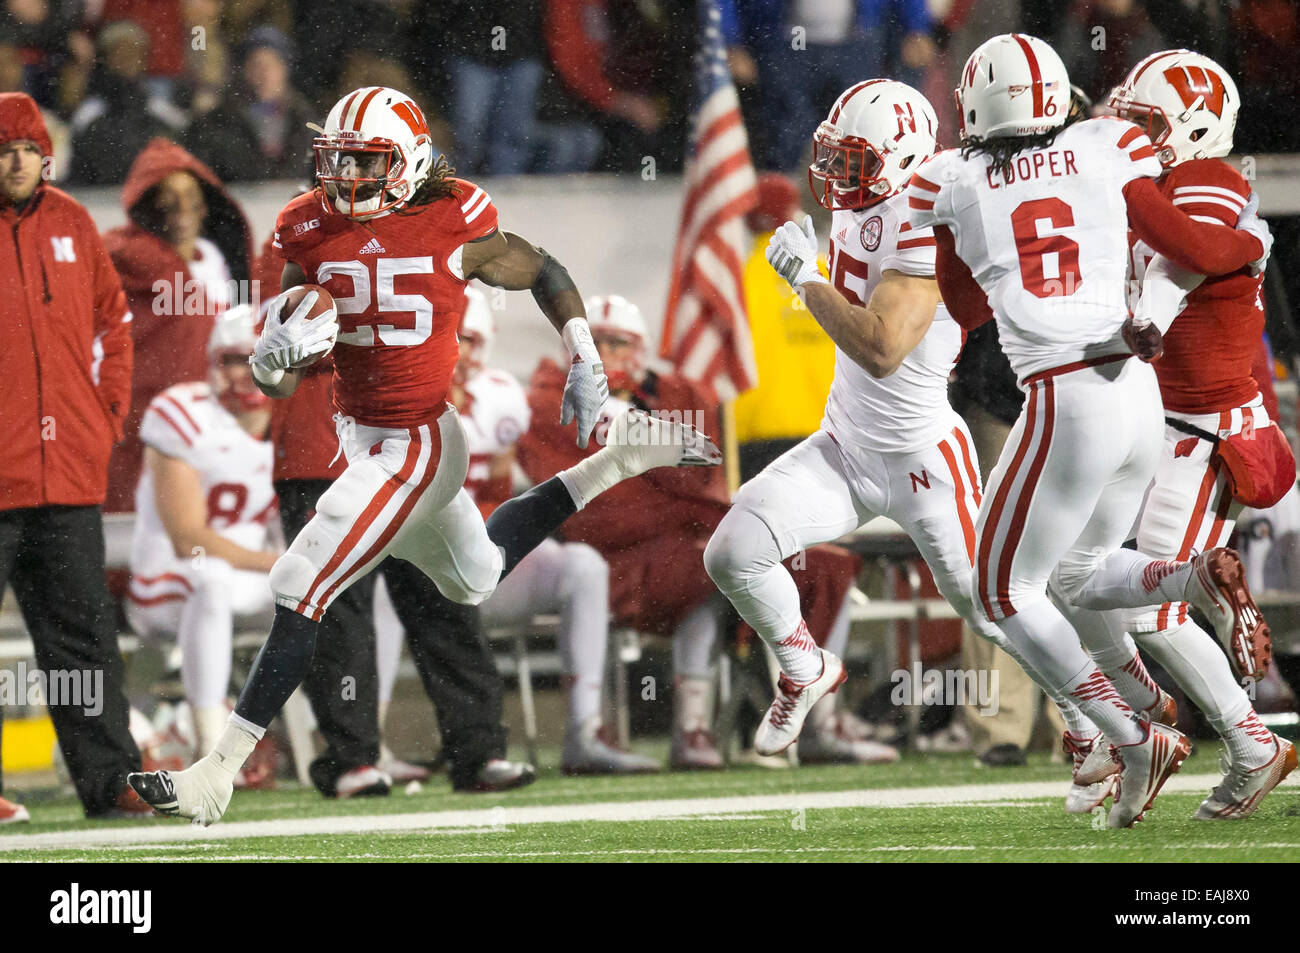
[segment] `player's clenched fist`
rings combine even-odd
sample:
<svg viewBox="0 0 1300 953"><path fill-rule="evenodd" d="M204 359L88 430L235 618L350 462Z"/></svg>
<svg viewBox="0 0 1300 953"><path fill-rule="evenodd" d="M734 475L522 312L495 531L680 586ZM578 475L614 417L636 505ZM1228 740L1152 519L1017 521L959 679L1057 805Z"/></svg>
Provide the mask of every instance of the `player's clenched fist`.
<svg viewBox="0 0 1300 953"><path fill-rule="evenodd" d="M1121 330L1123 339L1132 352L1143 361L1149 363L1159 359L1163 353L1163 336L1158 326L1149 321L1141 321L1132 316L1125 320Z"/></svg>
<svg viewBox="0 0 1300 953"><path fill-rule="evenodd" d="M275 385L285 369L305 366L333 350L339 331L336 309L331 299L324 311L316 307L322 291L308 290L287 317L283 313L297 289L290 289L276 297L269 305L263 330L249 359L255 377L264 383Z"/></svg>
<svg viewBox="0 0 1300 953"><path fill-rule="evenodd" d="M609 393L607 380L599 353L595 346L587 321L583 318L575 318L568 321L562 330L562 336L572 358L570 368L562 396L560 424L564 426L577 419L577 446L586 449L590 435L598 419L603 404Z"/></svg>
<svg viewBox="0 0 1300 953"><path fill-rule="evenodd" d="M767 259L776 272L796 289L804 283L815 281L827 282L818 269L818 243L811 217L806 215L802 227L789 220L779 227L770 239L766 253Z"/></svg>

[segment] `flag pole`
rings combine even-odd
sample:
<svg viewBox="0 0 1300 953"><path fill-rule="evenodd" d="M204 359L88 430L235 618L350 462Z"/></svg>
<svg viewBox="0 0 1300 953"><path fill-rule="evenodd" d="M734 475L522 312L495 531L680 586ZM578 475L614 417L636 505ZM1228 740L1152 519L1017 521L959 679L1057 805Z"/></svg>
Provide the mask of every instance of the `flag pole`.
<svg viewBox="0 0 1300 953"><path fill-rule="evenodd" d="M729 498L734 498L741 485L739 450L735 411L735 399L728 399L723 402L722 412L723 416L722 425L724 445L722 449Z"/></svg>

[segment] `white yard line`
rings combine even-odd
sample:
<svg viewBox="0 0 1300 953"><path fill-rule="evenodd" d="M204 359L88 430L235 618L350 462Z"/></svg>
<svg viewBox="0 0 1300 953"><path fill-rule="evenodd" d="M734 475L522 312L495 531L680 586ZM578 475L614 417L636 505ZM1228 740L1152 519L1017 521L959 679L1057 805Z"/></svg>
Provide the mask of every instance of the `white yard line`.
<svg viewBox="0 0 1300 953"><path fill-rule="evenodd" d="M109 847L117 845L223 841L244 838L307 836L447 829L491 829L529 824L588 822L631 822L661 819L844 808L900 808L937 805L999 805L1022 800L1064 797L1066 786L1060 781L988 784L704 797L695 798L563 804L411 813L313 817L220 823L207 829L176 821L89 830L76 830L0 836L0 856L15 851L38 849ZM1177 775L1165 785L1164 791L1206 792L1221 779L1218 774Z"/></svg>

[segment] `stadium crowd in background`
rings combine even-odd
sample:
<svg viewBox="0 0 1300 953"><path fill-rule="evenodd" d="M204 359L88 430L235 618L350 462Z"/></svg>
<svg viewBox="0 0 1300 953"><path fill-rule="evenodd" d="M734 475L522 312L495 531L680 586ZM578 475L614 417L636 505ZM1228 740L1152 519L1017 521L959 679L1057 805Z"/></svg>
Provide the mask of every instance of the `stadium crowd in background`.
<svg viewBox="0 0 1300 953"><path fill-rule="evenodd" d="M403 88L425 105L437 145L464 175L640 170L649 156L660 172L680 169L690 98L690 57L695 44L694 5L686 0L519 0L505 5L473 0L366 0L328 7L290 0L9 0L0 9L0 88L32 94L45 112L57 146L71 132L70 182L122 182L133 156L156 134L179 140L226 181L300 177L310 172L310 149L300 130L346 90L372 82ZM810 130L839 90L861 75L891 75L924 90L951 131L951 90L970 38L1018 28L1053 40L1083 91L1100 104L1131 63L1157 48L1194 47L1221 62L1237 77L1244 103L1237 135L1239 152L1300 149L1297 129L1280 119L1300 89L1300 30L1294 4L1269 0L1020 0L723 0L719 5L757 165L789 172L800 167Z"/></svg>

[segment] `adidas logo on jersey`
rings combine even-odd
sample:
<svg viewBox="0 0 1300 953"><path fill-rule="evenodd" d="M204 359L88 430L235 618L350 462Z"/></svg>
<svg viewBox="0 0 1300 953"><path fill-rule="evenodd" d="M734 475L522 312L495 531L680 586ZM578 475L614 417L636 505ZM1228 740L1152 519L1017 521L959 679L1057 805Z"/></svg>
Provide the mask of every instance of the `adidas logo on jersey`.
<svg viewBox="0 0 1300 953"><path fill-rule="evenodd" d="M368 243L359 250L358 254L381 254L387 251L379 242L377 238L372 238Z"/></svg>

